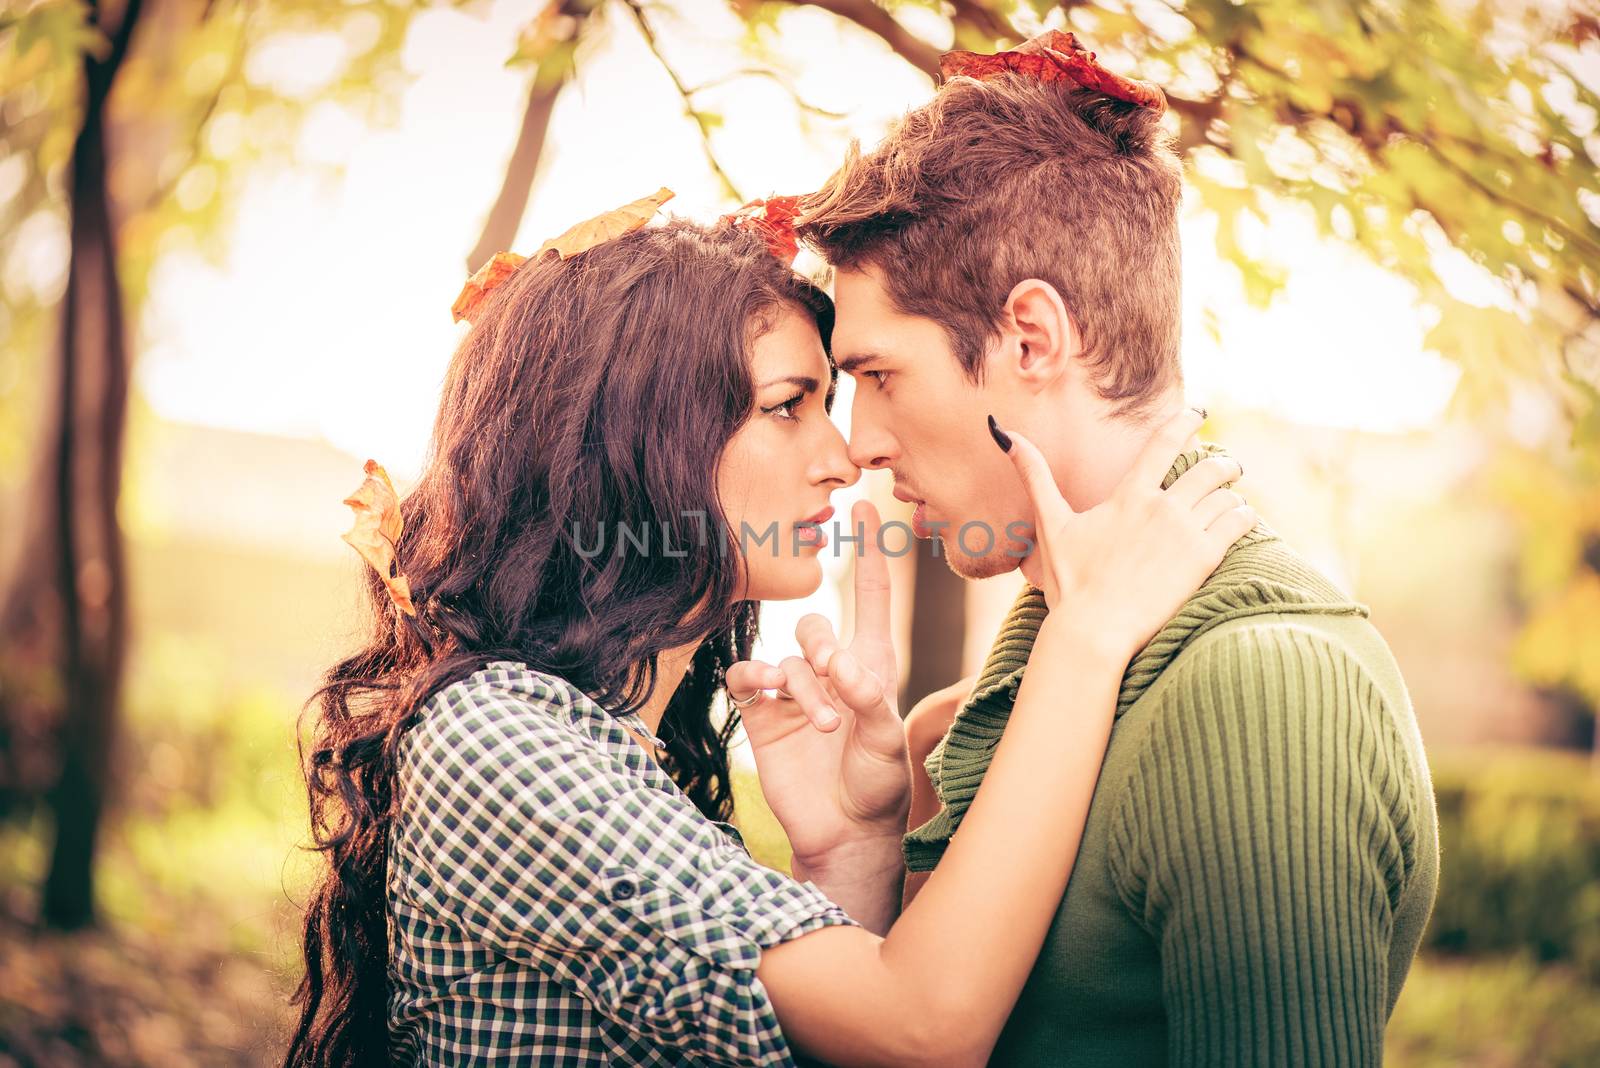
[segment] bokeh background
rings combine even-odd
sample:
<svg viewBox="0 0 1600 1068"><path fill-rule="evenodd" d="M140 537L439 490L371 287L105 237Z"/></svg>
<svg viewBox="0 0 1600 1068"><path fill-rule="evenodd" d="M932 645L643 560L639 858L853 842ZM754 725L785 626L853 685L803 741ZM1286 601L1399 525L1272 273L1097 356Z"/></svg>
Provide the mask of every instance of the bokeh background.
<svg viewBox="0 0 1600 1068"><path fill-rule="evenodd" d="M1189 173L1184 222L1186 371L1191 398L1214 413L1207 432L1247 460L1245 490L1269 522L1373 610L1410 683L1437 782L1445 863L1435 919L1389 1030L1388 1061L1399 1066L1600 1064L1600 771L1593 724L1600 699L1600 133L1600 22L1595 4L1514 0L549 0L432 4L393 0L0 0L0 1065L267 1064L280 1053L308 872L293 725L321 670L360 638L359 559L340 540L363 458L378 458L405 489L422 464L442 373L460 333L448 309L467 272L499 249L526 251L573 222L667 185L678 193L668 210L705 219L755 196L815 189L855 137L871 144L900 112L929 98L940 51L1011 43L1046 26L1074 28L1112 67L1165 85ZM934 560L896 561L904 704L977 668L1018 576L963 586ZM783 656L795 618L812 609L847 618L848 560L835 558L815 598L768 608L763 650ZM740 819L763 859L785 868L787 852L746 772ZM870 493L888 517L908 518L877 474L835 501ZM849 383L835 410L848 431Z"/></svg>

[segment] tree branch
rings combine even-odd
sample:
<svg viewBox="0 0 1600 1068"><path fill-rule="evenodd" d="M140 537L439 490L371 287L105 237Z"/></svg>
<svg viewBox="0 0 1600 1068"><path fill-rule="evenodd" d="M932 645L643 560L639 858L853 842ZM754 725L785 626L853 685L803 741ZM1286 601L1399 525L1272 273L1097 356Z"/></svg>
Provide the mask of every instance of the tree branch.
<svg viewBox="0 0 1600 1068"><path fill-rule="evenodd" d="M786 91L801 110L829 119L840 120L849 118L847 113L831 111L812 104L803 99L796 87L775 70L751 67L737 70L688 88L687 92L690 96L746 78L753 77L765 78L774 81Z"/></svg>
<svg viewBox="0 0 1600 1068"><path fill-rule="evenodd" d="M709 165L722 184L727 195L737 202L744 202L744 198L715 155L703 114L693 102L693 92L684 82L662 52L655 34L638 0L624 0L625 5L631 11L650 50L669 77L683 100L687 115L694 120L701 131L703 151Z"/></svg>
<svg viewBox="0 0 1600 1068"><path fill-rule="evenodd" d="M575 46L597 4L594 0L550 0L524 29L518 55L537 60L517 138L503 176L501 187L487 216L479 238L467 256L467 271L472 274L497 252L508 250L520 226L538 169L555 102L573 74L569 50ZM531 34L534 44L526 43Z"/></svg>
<svg viewBox="0 0 1600 1068"><path fill-rule="evenodd" d="M537 171L555 102L568 80L566 72L548 80L536 72L531 85L516 143L506 167L500 190L489 212L477 242L467 256L467 272L472 274L496 253L510 248L523 217Z"/></svg>
<svg viewBox="0 0 1600 1068"><path fill-rule="evenodd" d="M941 51L908 31L885 10L869 0L785 0L795 6L813 6L834 14L855 24L880 38L904 59L936 81L938 80Z"/></svg>
<svg viewBox="0 0 1600 1068"><path fill-rule="evenodd" d="M952 0L956 21L967 23L991 38L1009 45L1023 40L1022 32L1000 11L973 0Z"/></svg>

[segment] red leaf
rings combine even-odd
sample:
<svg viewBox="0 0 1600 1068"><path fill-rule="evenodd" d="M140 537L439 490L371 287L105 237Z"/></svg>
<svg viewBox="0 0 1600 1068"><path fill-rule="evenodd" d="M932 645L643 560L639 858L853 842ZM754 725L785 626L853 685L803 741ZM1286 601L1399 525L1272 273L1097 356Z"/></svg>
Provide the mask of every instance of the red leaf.
<svg viewBox="0 0 1600 1068"><path fill-rule="evenodd" d="M1104 93L1115 98L1163 112L1167 105L1163 91L1151 83L1133 80L1111 72L1100 64L1093 53L1082 48L1073 33L1051 30L1032 38L1013 50L987 55L966 51L952 51L941 56L940 70L943 80L961 76L982 80L1006 73L1013 73L1051 83L1067 83Z"/></svg>
<svg viewBox="0 0 1600 1068"><path fill-rule="evenodd" d="M753 230L763 238L772 254L785 264L791 264L799 251L795 223L801 197L792 195L753 200L723 218L730 219L736 227Z"/></svg>

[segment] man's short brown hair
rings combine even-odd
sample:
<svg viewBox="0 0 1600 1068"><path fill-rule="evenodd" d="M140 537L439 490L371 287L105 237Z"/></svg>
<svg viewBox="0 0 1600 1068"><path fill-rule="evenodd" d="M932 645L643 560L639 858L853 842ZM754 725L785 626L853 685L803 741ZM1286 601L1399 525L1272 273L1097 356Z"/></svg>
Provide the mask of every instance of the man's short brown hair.
<svg viewBox="0 0 1600 1068"><path fill-rule="evenodd" d="M1178 222L1182 170L1157 112L1090 90L1009 75L982 81L952 78L929 103L908 113L877 148L863 156L854 144L843 166L803 204L800 235L836 267L876 266L898 310L938 321L947 331L958 359L972 381L980 381L984 351L998 330L1007 296L1018 281L1036 277L1057 287L1077 322L1102 395L1130 413L1180 379L1180 262Z"/></svg>

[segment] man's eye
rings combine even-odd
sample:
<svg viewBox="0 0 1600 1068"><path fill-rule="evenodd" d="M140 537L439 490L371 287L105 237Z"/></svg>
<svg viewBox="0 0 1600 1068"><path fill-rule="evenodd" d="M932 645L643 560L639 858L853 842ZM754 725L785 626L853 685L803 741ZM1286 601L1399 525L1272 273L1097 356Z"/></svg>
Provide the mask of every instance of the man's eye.
<svg viewBox="0 0 1600 1068"><path fill-rule="evenodd" d="M877 384L878 388L882 388L890 372L881 370L869 370L862 373L872 378Z"/></svg>

